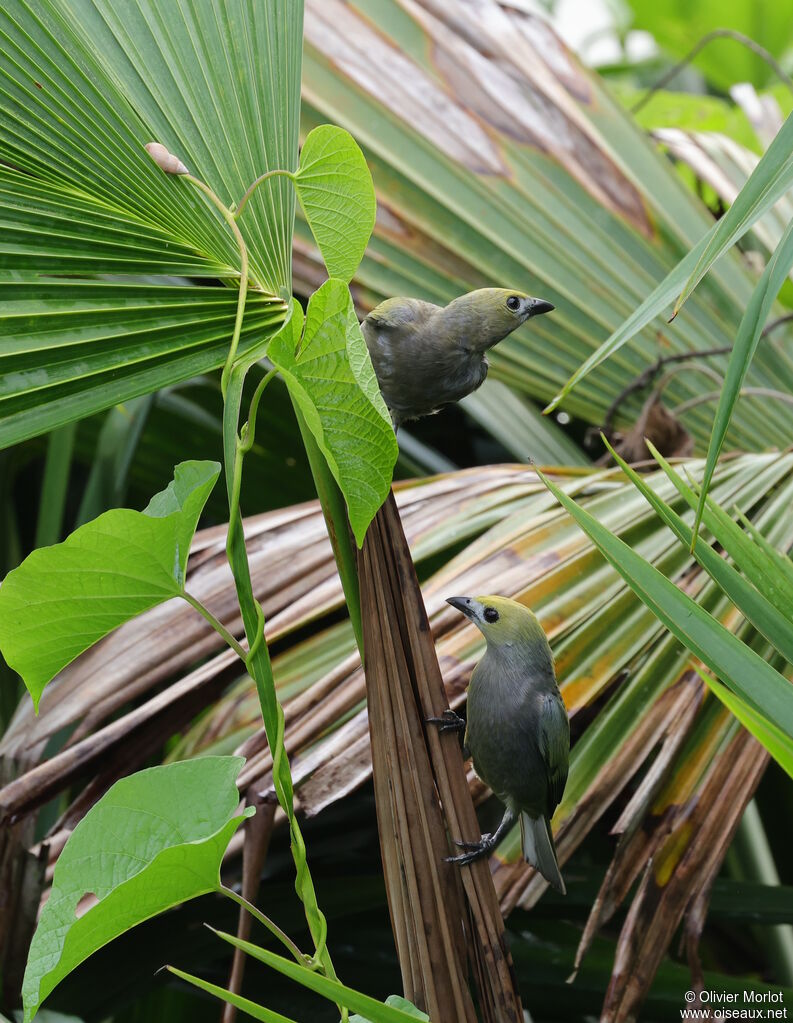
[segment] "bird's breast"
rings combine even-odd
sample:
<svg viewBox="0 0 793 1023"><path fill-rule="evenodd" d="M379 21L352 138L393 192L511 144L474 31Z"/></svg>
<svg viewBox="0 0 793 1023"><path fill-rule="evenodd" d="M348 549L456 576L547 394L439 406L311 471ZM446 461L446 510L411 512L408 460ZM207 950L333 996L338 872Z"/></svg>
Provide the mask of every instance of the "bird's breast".
<svg viewBox="0 0 793 1023"><path fill-rule="evenodd" d="M482 356L462 348L456 344L424 336L418 331L410 332L406 331L397 345L385 332L366 339L377 379L386 404L403 419L415 418L433 413L443 406L459 400L478 388L486 378L488 367L487 362Z"/></svg>
<svg viewBox="0 0 793 1023"><path fill-rule="evenodd" d="M538 694L531 682L518 676L510 677L488 668L483 658L472 677L468 692L467 711L467 741L476 773L502 801L522 809L544 812L547 801L547 777L539 744L539 711Z"/></svg>

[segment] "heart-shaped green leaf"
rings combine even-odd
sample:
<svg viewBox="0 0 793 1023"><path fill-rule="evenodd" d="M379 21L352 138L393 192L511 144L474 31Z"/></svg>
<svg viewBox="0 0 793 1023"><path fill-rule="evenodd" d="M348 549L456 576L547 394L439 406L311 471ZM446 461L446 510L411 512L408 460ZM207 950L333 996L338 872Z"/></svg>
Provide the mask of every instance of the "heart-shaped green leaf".
<svg viewBox="0 0 793 1023"><path fill-rule="evenodd" d="M267 355L281 372L292 396L317 442L345 498L353 531L359 546L374 515L387 496L398 451L395 435L380 391L347 285L332 278L314 293L309 303L302 340L299 344L302 322L299 308L293 307L289 325L271 343Z"/></svg>
<svg viewBox="0 0 793 1023"><path fill-rule="evenodd" d="M309 132L301 151L299 168L294 178L297 194L330 276L349 282L355 273L363 256L375 223L376 201L371 175L362 151L349 133L334 125L322 125Z"/></svg>
<svg viewBox="0 0 793 1023"><path fill-rule="evenodd" d="M32 1020L43 1000L67 974L94 952L137 924L173 906L219 888L219 865L232 834L253 808L238 816L239 795L235 781L244 762L240 757L207 757L151 768L120 780L92 807L70 836L55 868L51 894L43 910L31 946L23 984L24 1022ZM79 903L91 895L99 901L79 915Z"/></svg>
<svg viewBox="0 0 793 1023"><path fill-rule="evenodd" d="M221 470L217 462L189 461L176 466L173 480L164 491L154 497L143 513L122 508L111 510L76 530L62 543L34 551L6 577L0 589L0 648L8 664L22 676L36 706L47 683L78 655L128 619L183 592L185 570L190 544L201 512Z"/></svg>

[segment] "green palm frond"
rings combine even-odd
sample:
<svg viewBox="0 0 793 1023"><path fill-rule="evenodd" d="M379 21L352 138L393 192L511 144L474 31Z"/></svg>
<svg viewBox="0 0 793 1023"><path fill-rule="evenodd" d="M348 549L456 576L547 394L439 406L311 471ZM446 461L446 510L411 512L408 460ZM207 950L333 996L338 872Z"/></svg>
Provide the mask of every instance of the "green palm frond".
<svg viewBox="0 0 793 1023"><path fill-rule="evenodd" d="M220 6L209 3L166 7L150 0L119 6L103 1L29 4L14 0L0 11L0 141L7 166L0 171L0 285L8 296L0 322L0 445L5 446L116 403L202 373L223 363L233 325L240 265L236 245L223 221L198 192L176 177L163 174L143 148L150 140L164 143L228 202L238 201L255 177L272 168L294 169L297 159L302 5L281 0L253 8L239 0ZM291 240L295 196L289 181L277 177L253 196L242 225L251 258L252 293L245 325L247 344L262 339L282 322L291 285ZM147 275L143 284L129 275Z"/></svg>

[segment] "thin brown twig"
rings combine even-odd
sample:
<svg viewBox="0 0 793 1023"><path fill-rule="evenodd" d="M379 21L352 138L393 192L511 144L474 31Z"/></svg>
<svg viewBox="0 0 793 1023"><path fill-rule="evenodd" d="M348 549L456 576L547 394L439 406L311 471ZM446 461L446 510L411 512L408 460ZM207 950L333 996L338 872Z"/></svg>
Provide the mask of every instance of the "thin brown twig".
<svg viewBox="0 0 793 1023"><path fill-rule="evenodd" d="M764 397L790 404L793 404L793 395L776 389L764 387L749 387L741 388L739 397L753 396L758 397ZM672 410L673 415L679 416L693 408L706 403L718 400L721 395L721 390L716 390L699 395L681 403Z"/></svg>
<svg viewBox="0 0 793 1023"><path fill-rule="evenodd" d="M616 395L605 414L601 430L607 436L611 435L614 419L621 405L636 391L642 391L651 386L662 369L666 366L696 359L728 354L732 349L731 345L662 356L633 379ZM793 313L787 313L767 323L761 333L760 338L765 339L780 326L793 321Z"/></svg>
<svg viewBox="0 0 793 1023"><path fill-rule="evenodd" d="M750 50L768 64L775 72L781 81L793 92L793 81L769 51L752 39L739 31L733 29L719 28L706 33L679 62L661 76L629 110L634 114L644 107L655 94L662 89L686 67L690 64L706 45L716 39L723 38L728 38L738 42Z"/></svg>

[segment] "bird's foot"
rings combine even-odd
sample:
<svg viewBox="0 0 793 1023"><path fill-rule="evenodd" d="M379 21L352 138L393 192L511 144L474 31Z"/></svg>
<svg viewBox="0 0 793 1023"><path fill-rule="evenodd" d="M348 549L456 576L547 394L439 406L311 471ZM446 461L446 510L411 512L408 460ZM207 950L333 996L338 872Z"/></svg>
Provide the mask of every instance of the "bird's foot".
<svg viewBox="0 0 793 1023"><path fill-rule="evenodd" d="M454 844L466 851L456 856L445 857L445 861L451 863L455 863L459 865L466 865L474 862L489 855L497 843L497 837L488 833L483 835L478 842L468 842L459 840L455 840Z"/></svg>
<svg viewBox="0 0 793 1023"><path fill-rule="evenodd" d="M462 731L466 726L466 721L453 710L447 709L438 717L429 717L425 719L427 723L437 724L439 733L450 731Z"/></svg>

